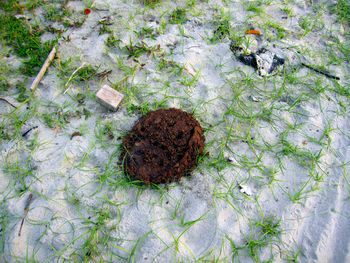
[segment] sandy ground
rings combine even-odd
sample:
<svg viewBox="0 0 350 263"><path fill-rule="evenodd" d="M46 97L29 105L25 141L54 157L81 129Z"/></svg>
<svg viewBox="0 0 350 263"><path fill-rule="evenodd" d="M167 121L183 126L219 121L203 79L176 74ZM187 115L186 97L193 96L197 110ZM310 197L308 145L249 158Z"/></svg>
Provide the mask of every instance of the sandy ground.
<svg viewBox="0 0 350 263"><path fill-rule="evenodd" d="M337 15L327 11L337 1L269 1L249 2L263 11L255 10L245 1L197 1L192 7L190 1L161 1L153 7L146 7L138 1L95 0L89 15L82 15L89 1L70 1L67 6L73 13L71 19L86 19L80 28L68 27L59 41L58 55L39 85L34 97L16 110L0 100L1 121L11 136L9 140L1 139L0 195L1 199L1 262L158 262L350 262L350 180L349 57L345 51L349 46L349 28L337 22ZM122 139L143 113L159 108L177 107L194 114L205 130L207 154L192 175L179 182L157 188L136 185L125 178L120 165L119 156ZM286 59L283 71L271 76L261 77L254 68L243 64L231 53L229 36L211 42L219 20L228 17L230 29L252 53L261 46L279 53ZM96 101L94 95L105 82L125 94L124 102L116 112L110 111ZM98 67L98 72L112 70L107 77L81 81L77 79L66 84L69 77L83 62ZM57 29L64 28L63 23L48 21L43 5L35 10L35 19L43 26L50 25ZM310 65L320 65L341 79L335 80L302 66L301 61ZM174 8L186 8L186 19L181 23L168 23ZM127 50L143 43L154 51L145 51L137 57L129 54ZM18 234L26 203L31 192L33 196L20 237ZM18 106L15 92L7 91L0 95ZM13 55L5 58L8 65L16 69L20 60ZM24 77L15 70L8 76L13 82ZM260 36L246 35L245 31L252 28L262 31ZM109 33L99 30L108 16ZM55 34L47 32L42 36L43 41L53 39ZM13 132L14 120L21 124L19 134ZM112 35L118 41L111 46L106 44ZM76 100L80 93L85 96L83 105ZM152 33L141 34L143 28L153 29ZM92 116L78 115L86 109ZM29 87L33 78L29 78L25 86ZM19 135L37 126L23 137ZM82 136L70 136L78 130Z"/></svg>

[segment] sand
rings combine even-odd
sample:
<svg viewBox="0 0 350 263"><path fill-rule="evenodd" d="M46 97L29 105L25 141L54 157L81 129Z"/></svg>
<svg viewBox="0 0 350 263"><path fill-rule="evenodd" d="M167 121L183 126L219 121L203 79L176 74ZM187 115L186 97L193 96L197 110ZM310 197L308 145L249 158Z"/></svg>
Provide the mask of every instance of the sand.
<svg viewBox="0 0 350 263"><path fill-rule="evenodd" d="M198 1L192 6L190 1L161 1L151 8L137 1L98 0L90 2L91 13L84 16L83 9L89 6L89 1L69 1L66 7L74 13L68 19L85 20L80 27L68 27L59 40L56 57L30 100L22 104L16 100L17 90L0 91L1 96L20 108L16 109L0 100L0 121L9 138L0 140L1 158L0 180L1 222L0 261L5 262L283 262L350 262L350 185L349 52L349 26L340 23L337 15L329 11L338 1L264 1L254 2L238 1ZM205 131L205 154L191 175L171 184L151 187L130 181L125 176L119 159L123 138L142 115L151 110L175 107L193 114ZM284 70L263 77L252 67L243 64L230 50L231 38L240 39L250 53L264 47L285 58ZM124 101L117 111L111 111L96 100L95 94L104 83L115 88L124 95ZM68 77L85 62L101 72L111 70L110 75L86 80L72 79L65 94ZM45 15L49 3L25 14L44 27L50 25L57 29L65 28L62 22L51 22ZM11 69L6 77L11 84L24 78L18 70L22 60L13 55L1 56ZM213 32L226 17L232 36L214 40ZM175 8L187 10L184 21L168 23ZM321 67L340 79L335 80L305 67L301 63ZM33 196L20 237L18 234L26 203L31 192ZM53 39L56 35L47 31L42 36L43 41ZM245 35L247 29L258 29L262 35ZM109 32L101 32L101 27L108 17ZM25 84L28 94L33 77L29 77ZM11 49L0 44L1 55ZM149 50L134 54L143 47ZM71 137L75 131L82 135ZM24 136L20 135L36 126ZM83 96L84 103L77 101Z"/></svg>

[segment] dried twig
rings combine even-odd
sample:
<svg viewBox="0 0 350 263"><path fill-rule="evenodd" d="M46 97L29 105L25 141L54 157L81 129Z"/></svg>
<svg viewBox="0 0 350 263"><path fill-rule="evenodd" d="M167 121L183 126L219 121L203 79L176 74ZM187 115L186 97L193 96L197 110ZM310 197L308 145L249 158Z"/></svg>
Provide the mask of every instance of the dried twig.
<svg viewBox="0 0 350 263"><path fill-rule="evenodd" d="M73 72L68 80L65 85L66 89L63 94L67 94L66 93L70 88L70 86L68 87L69 84L72 79L77 72L87 64L86 62L83 62L80 67L79 67Z"/></svg>
<svg viewBox="0 0 350 263"><path fill-rule="evenodd" d="M27 130L27 131L22 134L22 137L24 137L31 131L39 127L37 126L35 126L31 128Z"/></svg>
<svg viewBox="0 0 350 263"><path fill-rule="evenodd" d="M37 87L37 86L44 75L51 62L54 58L56 53L56 46L54 46L48 56L46 60L38 74L34 80L30 88L33 93Z"/></svg>
<svg viewBox="0 0 350 263"><path fill-rule="evenodd" d="M21 223L20 229L18 235L19 237L21 234L21 232L25 218L28 212L31 201L33 196L32 193L31 193L28 198L27 201L25 208L24 216L23 217Z"/></svg>
<svg viewBox="0 0 350 263"><path fill-rule="evenodd" d="M7 103L11 106L15 108L15 109L18 107L15 106L7 100L3 98L0 98L0 100L1 100Z"/></svg>
<svg viewBox="0 0 350 263"><path fill-rule="evenodd" d="M303 66L314 71L327 77L332 79L339 80L340 80L340 78L329 73L329 72L319 69L316 68L311 66L304 63L302 63L302 67Z"/></svg>
<svg viewBox="0 0 350 263"><path fill-rule="evenodd" d="M192 73L186 68L184 68L184 70L185 72L193 77L194 77L196 76Z"/></svg>
<svg viewBox="0 0 350 263"><path fill-rule="evenodd" d="M112 70L104 70L104 71L97 73L96 76L101 79L103 79L107 77L112 73Z"/></svg>

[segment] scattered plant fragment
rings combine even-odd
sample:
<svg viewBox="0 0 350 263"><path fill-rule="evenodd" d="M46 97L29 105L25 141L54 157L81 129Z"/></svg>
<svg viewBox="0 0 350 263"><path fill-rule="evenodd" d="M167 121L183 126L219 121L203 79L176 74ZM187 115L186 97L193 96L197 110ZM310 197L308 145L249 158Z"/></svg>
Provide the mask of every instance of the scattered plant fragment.
<svg viewBox="0 0 350 263"><path fill-rule="evenodd" d="M3 98L0 98L0 100L5 102L11 106L16 109L18 107L15 106L7 100Z"/></svg>
<svg viewBox="0 0 350 263"><path fill-rule="evenodd" d="M70 138L72 140L74 137L78 136L82 136L82 134L80 132L76 131L77 132L73 132Z"/></svg>
<svg viewBox="0 0 350 263"><path fill-rule="evenodd" d="M35 127L32 127L26 131L22 134L22 137L25 137L28 133L37 128L39 127L37 126L33 126Z"/></svg>
<svg viewBox="0 0 350 263"><path fill-rule="evenodd" d="M331 73L327 71L322 69L318 69L310 65L308 65L304 63L302 63L302 67L303 66L314 71L327 77L332 79L339 80L340 80L340 78L336 76L331 74Z"/></svg>
<svg viewBox="0 0 350 263"><path fill-rule="evenodd" d="M251 29L249 30L248 30L244 33L247 34L252 34L259 35L262 33L258 30L255 30Z"/></svg>
<svg viewBox="0 0 350 263"><path fill-rule="evenodd" d="M87 8L85 8L84 11L84 15L87 15L91 13L91 9Z"/></svg>
<svg viewBox="0 0 350 263"><path fill-rule="evenodd" d="M160 44L157 45L152 47L148 46L145 42L141 41L142 42L138 43L135 45L131 42L129 45L125 46L125 48L128 54L128 58L135 57L133 58L137 58L139 57L143 54L147 54L147 56L149 56L153 53L159 52L161 51Z"/></svg>
<svg viewBox="0 0 350 263"><path fill-rule="evenodd" d="M24 221L27 215L29 208L30 205L32 200L33 195L31 192L28 198L25 206L25 210L24 215L22 219L19 231L18 236L21 236L21 233Z"/></svg>

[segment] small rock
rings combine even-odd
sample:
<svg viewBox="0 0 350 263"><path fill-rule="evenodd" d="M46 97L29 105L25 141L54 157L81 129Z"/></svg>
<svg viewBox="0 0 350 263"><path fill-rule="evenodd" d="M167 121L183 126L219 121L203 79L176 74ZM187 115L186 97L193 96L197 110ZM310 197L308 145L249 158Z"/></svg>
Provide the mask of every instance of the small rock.
<svg viewBox="0 0 350 263"><path fill-rule="evenodd" d="M249 189L251 188L245 185L240 185L239 183L238 187L241 193L242 193L248 196L252 196L252 194L253 194L251 189Z"/></svg>

